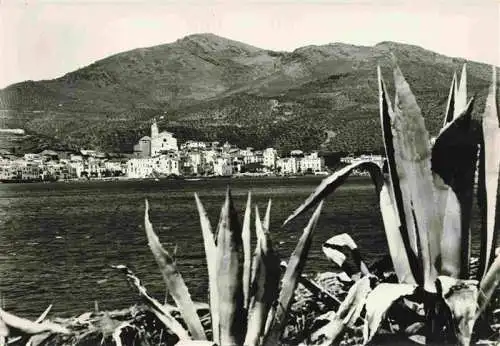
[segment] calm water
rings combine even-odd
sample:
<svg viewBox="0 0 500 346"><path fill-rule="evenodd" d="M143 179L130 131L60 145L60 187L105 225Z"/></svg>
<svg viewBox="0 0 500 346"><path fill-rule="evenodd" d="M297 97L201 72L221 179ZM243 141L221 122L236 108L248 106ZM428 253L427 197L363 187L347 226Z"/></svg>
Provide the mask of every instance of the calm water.
<svg viewBox="0 0 500 346"><path fill-rule="evenodd" d="M94 301L98 302L101 309L123 308L137 302L137 295L130 288L121 274L110 268L111 265L126 264L141 278L151 294L163 300L164 286L158 268L148 247L143 225L144 199L149 198L151 221L164 246L173 252L175 246L179 268L196 300L206 301L207 277L202 238L193 194L197 191L215 228L227 185L230 184L237 208L242 216L247 194L250 190L263 215L268 197L273 199L271 229L275 246L283 259L288 259L306 222L306 217L298 219L284 229L280 224L314 190L321 178L298 178L294 179L274 179L140 182L136 181L110 182L35 184L0 184L0 288L6 309L28 317L34 317L41 313L47 305L54 304L53 312L62 316L79 314L94 308ZM319 222L305 272L312 273L332 268L321 252L321 243L335 234L349 232L370 262L384 255L387 250L375 193L368 179L354 178L328 199Z"/></svg>

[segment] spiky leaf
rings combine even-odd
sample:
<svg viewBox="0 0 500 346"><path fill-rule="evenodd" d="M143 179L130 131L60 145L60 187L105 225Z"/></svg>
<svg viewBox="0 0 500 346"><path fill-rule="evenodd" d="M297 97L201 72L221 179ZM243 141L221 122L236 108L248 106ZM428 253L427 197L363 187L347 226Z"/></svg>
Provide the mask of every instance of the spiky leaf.
<svg viewBox="0 0 500 346"><path fill-rule="evenodd" d="M382 76L380 67L378 67L379 101L379 106L383 138L387 161L387 170L389 174L389 179L385 179L387 186L387 196L384 205L392 204L396 215L392 215L390 209L382 209L383 214L397 222L385 230L391 235L391 241L394 242L400 237L394 234L394 225L397 225L411 271L413 277L419 284L423 284L423 277L421 260L419 255L417 231L411 204L408 186L408 177L401 172L400 156L395 149L396 144L392 129L395 115L390 102ZM397 261L399 257L393 257L393 261ZM402 275L407 276L407 274L399 273Z"/></svg>
<svg viewBox="0 0 500 346"><path fill-rule="evenodd" d="M478 190L479 204L482 216L481 245L480 264L478 278L484 276L488 268L493 259L493 254L495 247L496 235L496 210L500 164L500 132L498 114L496 76L496 70L493 66L493 72L492 83L490 87L482 120L482 139L480 153Z"/></svg>
<svg viewBox="0 0 500 346"><path fill-rule="evenodd" d="M473 101L472 99L459 116L454 118L440 133L432 149L432 169L435 174L435 183L438 201L437 208L443 219L443 233L441 245L442 259L441 274L458 278L468 279L470 254L470 227L474 186L474 178L477 164L478 150L478 141L471 124Z"/></svg>
<svg viewBox="0 0 500 346"><path fill-rule="evenodd" d="M455 73L451 84L449 93L445 115L443 123L443 128L449 123L453 120L454 116L456 99L456 91L457 77L456 73Z"/></svg>
<svg viewBox="0 0 500 346"><path fill-rule="evenodd" d="M221 345L240 345L243 343L246 331L246 311L244 307L243 274L243 260L240 255L242 248L242 229L235 210L229 188L226 194L226 199L221 212L217 235L217 282L219 298L220 342Z"/></svg>
<svg viewBox="0 0 500 346"><path fill-rule="evenodd" d="M274 252L269 235L263 228L257 207L255 211L256 217L256 230L258 241L257 240L255 271L255 276L252 285L252 296L253 296L249 313L247 334L245 340L244 345L259 345L264 332L269 311L272 305L278 297L280 276L280 263L279 258Z"/></svg>
<svg viewBox="0 0 500 346"><path fill-rule="evenodd" d="M163 247L154 231L151 223L149 219L149 205L146 199L145 218L145 228L149 246L159 267L166 285L169 293L172 297L179 308L185 322L194 339L201 340L206 340L206 336L202 325L196 311L196 308L192 300L188 289L171 256Z"/></svg>
<svg viewBox="0 0 500 346"><path fill-rule="evenodd" d="M220 343L219 330L219 306L218 297L217 278L216 261L217 251L211 225L206 212L197 194L195 192L195 198L199 215L203 238L208 272L209 284L210 307L212 328L213 339L216 343Z"/></svg>
<svg viewBox="0 0 500 346"><path fill-rule="evenodd" d="M361 161L349 165L336 172L330 176L324 179L311 195L287 218L284 224L286 224L314 206L334 191L343 184L352 172L352 171L356 169L368 171L374 181L381 182L381 175L380 168L376 163L369 161ZM377 192L380 187L378 183L376 184Z"/></svg>
<svg viewBox="0 0 500 346"><path fill-rule="evenodd" d="M380 207L387 241L390 255L399 283L413 284L417 283L412 273L408 255L401 234L400 228L402 227L395 203L389 193L391 186L387 178L386 179L380 193Z"/></svg>
<svg viewBox="0 0 500 346"><path fill-rule="evenodd" d="M251 246L251 232L250 228L251 216L251 194L249 191L248 195L244 218L243 225L242 233L243 251L244 255L243 272L244 305L245 309L247 309L250 301L250 294L249 294L251 282L251 267L252 263Z"/></svg>
<svg viewBox="0 0 500 346"><path fill-rule="evenodd" d="M394 115L392 130L394 142L396 161L399 176L408 177L405 181L408 194L406 202L410 204L410 209L413 214L420 242L424 274L424 289L430 292L435 292L435 280L438 274L437 261L440 251L440 244L443 221L439 216L436 209L434 186L431 170L429 139L429 135L426 129L424 119L414 96L407 82L397 66L394 70L394 77L397 99Z"/></svg>
<svg viewBox="0 0 500 346"><path fill-rule="evenodd" d="M279 297L274 318L271 322L269 333L265 336L264 345L276 345L284 329L296 286L303 270L311 244L315 228L321 212L323 201L321 201L311 217L308 224L299 240L297 245L290 258L282 282L282 288Z"/></svg>

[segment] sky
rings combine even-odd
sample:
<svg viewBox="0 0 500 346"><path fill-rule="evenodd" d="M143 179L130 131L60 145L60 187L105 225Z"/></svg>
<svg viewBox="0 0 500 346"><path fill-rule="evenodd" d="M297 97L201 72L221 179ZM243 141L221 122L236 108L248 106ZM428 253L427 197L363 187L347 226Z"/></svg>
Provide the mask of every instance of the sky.
<svg viewBox="0 0 500 346"><path fill-rule="evenodd" d="M413 44L450 56L461 57L500 66L500 0L322 0L211 1L127 0L38 0L0 0L0 89L15 82L55 78L113 54L131 49L169 43L190 34L208 32L266 49L290 51L305 45L339 42L363 45L373 45L382 41L394 41Z"/></svg>

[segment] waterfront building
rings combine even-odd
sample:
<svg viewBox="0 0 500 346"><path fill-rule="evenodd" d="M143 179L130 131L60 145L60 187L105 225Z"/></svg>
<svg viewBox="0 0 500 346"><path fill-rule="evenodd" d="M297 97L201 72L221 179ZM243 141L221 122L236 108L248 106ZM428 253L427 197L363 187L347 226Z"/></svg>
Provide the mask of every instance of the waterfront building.
<svg viewBox="0 0 500 346"><path fill-rule="evenodd" d="M263 152L262 154L263 158L263 165L273 170L276 166L277 155L277 151L273 148L266 148Z"/></svg>
<svg viewBox="0 0 500 346"><path fill-rule="evenodd" d="M298 161L296 157L287 157L283 158L279 158L277 161L276 165L281 175L290 175L297 174L299 168Z"/></svg>
<svg viewBox="0 0 500 346"><path fill-rule="evenodd" d="M179 159L175 155L169 154L164 154L153 158L136 158L130 159L127 163L126 173L129 178L147 178L160 175L162 176L179 175Z"/></svg>
<svg viewBox="0 0 500 346"><path fill-rule="evenodd" d="M231 176L233 173L233 167L232 163L229 158L219 157L217 157L214 162L213 165L213 171L214 175L219 176Z"/></svg>
<svg viewBox="0 0 500 346"><path fill-rule="evenodd" d="M322 171L324 167L324 159L320 157L319 157L317 152L313 152L308 155L304 155L304 157L299 160L299 170L303 173L310 172L312 173Z"/></svg>

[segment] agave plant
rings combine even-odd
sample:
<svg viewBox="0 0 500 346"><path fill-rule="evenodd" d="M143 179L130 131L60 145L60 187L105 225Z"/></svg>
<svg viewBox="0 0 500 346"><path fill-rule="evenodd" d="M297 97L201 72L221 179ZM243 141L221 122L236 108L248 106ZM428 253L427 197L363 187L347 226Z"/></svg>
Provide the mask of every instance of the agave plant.
<svg viewBox="0 0 500 346"><path fill-rule="evenodd" d="M455 76L452 81L442 129L432 144L425 126L424 119L410 87L398 67L393 68L396 94L395 107L391 105L381 73L378 67L379 101L381 124L386 155L383 168L373 162L356 162L326 178L306 200L285 222L289 222L321 201L343 184L353 170L362 169L369 172L375 184L390 254L398 283L381 283L365 270L360 270L363 276L351 288L347 298L322 330L322 338L317 338L317 344L331 344L339 335L345 325L351 324L364 312L364 343L369 342L376 333L389 308L398 300L413 301L423 305L425 314L425 338L426 343L441 342L450 335L463 346L470 343L475 322L487 306L500 280L500 256L495 257L495 243L498 226L495 222L495 218L500 162L500 131L498 118L496 72L493 67L493 78L480 126L476 128L472 119L473 98L467 102L466 69L464 65L459 85ZM479 268L473 278L470 268L471 256L471 221L473 198L476 189L481 218Z"/></svg>
<svg viewBox="0 0 500 346"><path fill-rule="evenodd" d="M241 225L228 188L215 235L212 231L211 224L202 203L195 193L195 198L199 214L206 256L209 281L209 292L212 341L207 340L209 335L199 319L196 307L170 253L164 249L154 231L149 218L149 207L146 200L145 228L150 248L161 270L168 292L172 297L181 315L183 324L171 316L172 309L149 296L137 277L124 266L116 266L125 273L130 282L139 292L146 303L168 330L176 335L179 340L178 345L276 345L283 332L296 287L300 280L312 239L313 234L321 209L321 202L311 217L291 256L281 280L280 260L273 248L269 230L270 220L271 201L269 201L263 222L255 205L255 224L256 246L252 254L251 210L252 206L250 192L248 196L245 214ZM117 340L120 341L120 330L116 330Z"/></svg>

